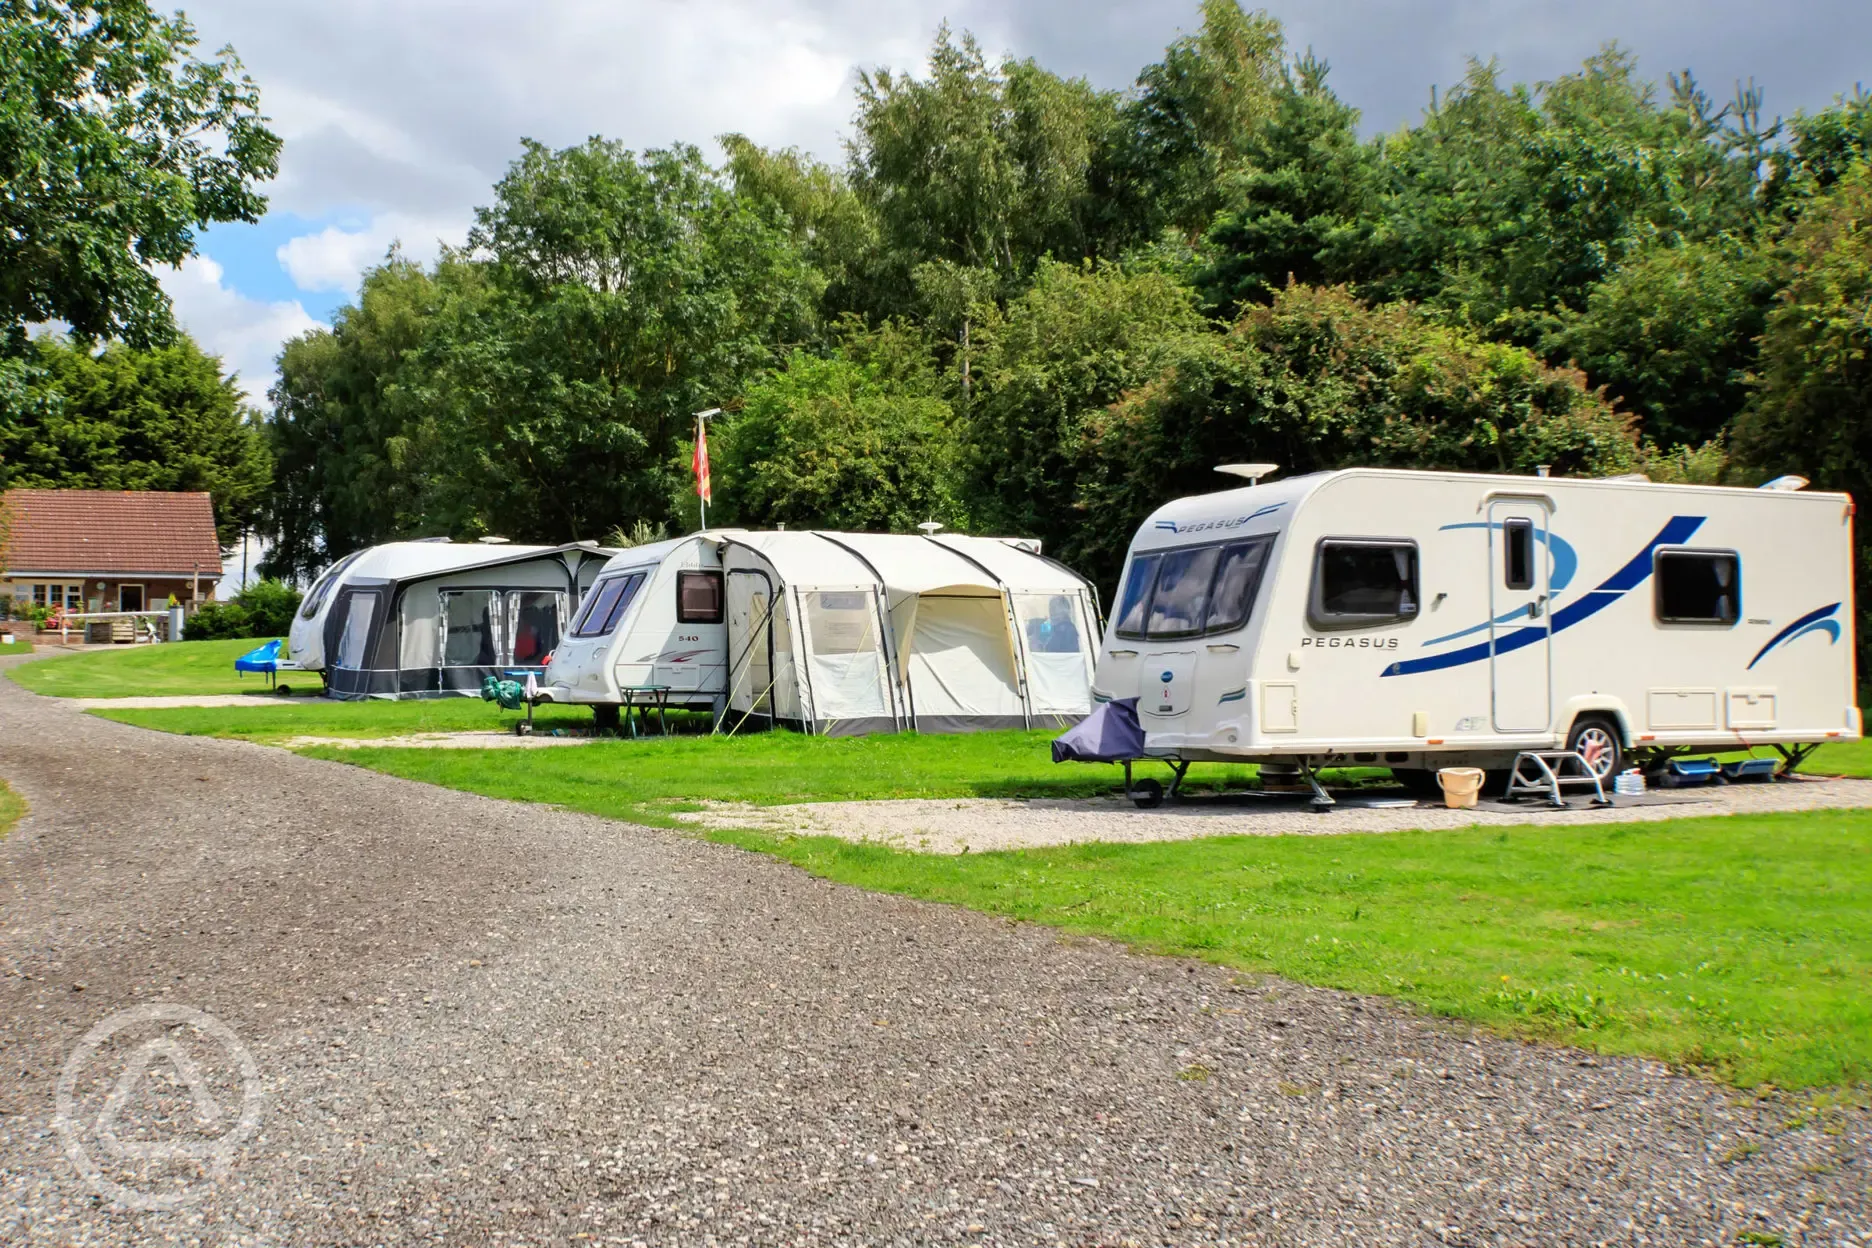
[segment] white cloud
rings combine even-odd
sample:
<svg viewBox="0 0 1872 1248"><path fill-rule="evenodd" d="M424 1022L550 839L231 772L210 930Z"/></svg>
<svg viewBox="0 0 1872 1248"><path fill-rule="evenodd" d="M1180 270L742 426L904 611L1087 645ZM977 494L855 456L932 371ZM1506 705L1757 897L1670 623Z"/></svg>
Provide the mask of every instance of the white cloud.
<svg viewBox="0 0 1872 1248"><path fill-rule="evenodd" d="M434 259L444 241L459 246L466 240L467 224L425 222L397 212L375 215L365 226L350 230L333 225L315 233L295 237L277 249L276 256L299 290L353 293L364 270L382 259L392 244L400 244L405 256L424 262Z"/></svg>
<svg viewBox="0 0 1872 1248"><path fill-rule="evenodd" d="M225 372L232 373L250 401L262 402L275 374L275 359L282 344L289 338L320 326L297 301L265 302L250 299L225 285L223 267L208 257L195 257L162 276L163 285L172 302L176 320L207 351L221 357Z"/></svg>

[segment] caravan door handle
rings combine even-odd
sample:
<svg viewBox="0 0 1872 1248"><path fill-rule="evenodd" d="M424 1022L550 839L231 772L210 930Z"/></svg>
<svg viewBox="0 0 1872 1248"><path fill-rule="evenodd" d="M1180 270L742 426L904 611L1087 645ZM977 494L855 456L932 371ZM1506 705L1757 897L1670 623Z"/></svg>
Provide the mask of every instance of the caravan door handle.
<svg viewBox="0 0 1872 1248"><path fill-rule="evenodd" d="M1547 595L1542 594L1534 601L1528 604L1527 614L1530 619L1539 618L1543 613Z"/></svg>

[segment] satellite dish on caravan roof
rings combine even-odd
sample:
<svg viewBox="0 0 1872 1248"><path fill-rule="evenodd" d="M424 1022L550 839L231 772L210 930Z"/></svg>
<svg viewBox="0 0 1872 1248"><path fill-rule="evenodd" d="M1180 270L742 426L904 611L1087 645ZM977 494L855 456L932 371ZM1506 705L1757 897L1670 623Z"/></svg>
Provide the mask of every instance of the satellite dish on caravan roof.
<svg viewBox="0 0 1872 1248"><path fill-rule="evenodd" d="M1793 474L1788 474L1776 478L1763 484L1759 489L1778 491L1799 491L1809 484L1808 478Z"/></svg>
<svg viewBox="0 0 1872 1248"><path fill-rule="evenodd" d="M1278 465L1266 463L1234 463L1217 465L1215 470L1220 473L1246 478L1250 485L1257 484L1260 478L1271 475L1278 471Z"/></svg>

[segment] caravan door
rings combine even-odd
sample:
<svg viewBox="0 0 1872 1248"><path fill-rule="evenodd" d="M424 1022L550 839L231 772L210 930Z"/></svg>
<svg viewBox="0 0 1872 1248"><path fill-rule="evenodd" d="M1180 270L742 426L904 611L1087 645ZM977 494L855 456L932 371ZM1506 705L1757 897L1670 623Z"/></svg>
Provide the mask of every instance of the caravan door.
<svg viewBox="0 0 1872 1248"><path fill-rule="evenodd" d="M1551 730L1552 708L1550 549L1550 515L1547 506L1539 500L1501 499L1489 504L1489 546L1490 662L1493 728L1500 733L1545 733Z"/></svg>

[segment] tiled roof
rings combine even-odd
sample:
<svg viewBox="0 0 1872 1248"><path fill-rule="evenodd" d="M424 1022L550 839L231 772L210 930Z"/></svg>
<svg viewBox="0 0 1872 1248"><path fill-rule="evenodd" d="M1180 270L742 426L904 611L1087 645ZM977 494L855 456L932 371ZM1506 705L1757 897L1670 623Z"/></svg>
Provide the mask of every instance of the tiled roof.
<svg viewBox="0 0 1872 1248"><path fill-rule="evenodd" d="M13 573L152 574L220 576L222 566L209 493L130 491L18 489L7 492L0 502L0 526L5 548L0 570Z"/></svg>

